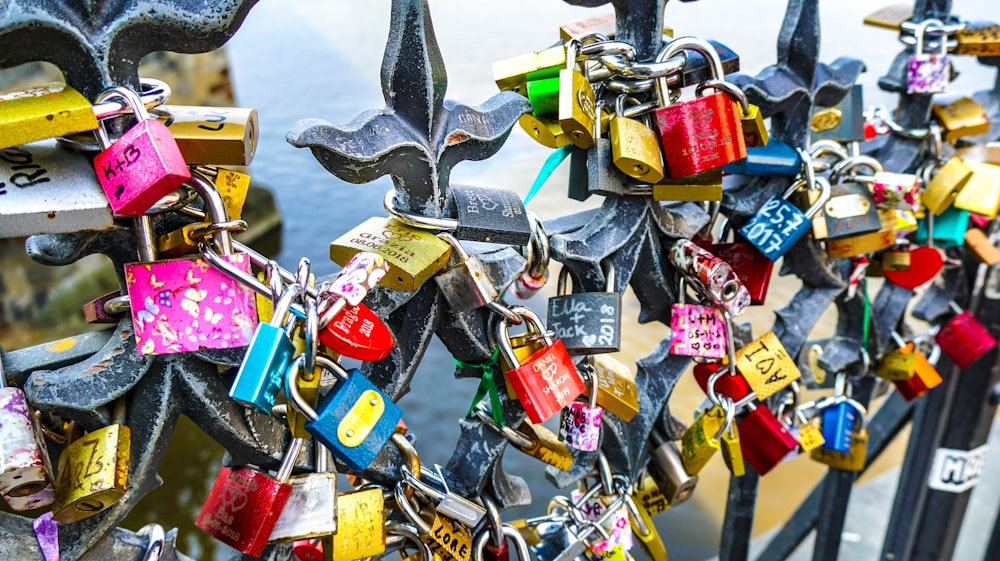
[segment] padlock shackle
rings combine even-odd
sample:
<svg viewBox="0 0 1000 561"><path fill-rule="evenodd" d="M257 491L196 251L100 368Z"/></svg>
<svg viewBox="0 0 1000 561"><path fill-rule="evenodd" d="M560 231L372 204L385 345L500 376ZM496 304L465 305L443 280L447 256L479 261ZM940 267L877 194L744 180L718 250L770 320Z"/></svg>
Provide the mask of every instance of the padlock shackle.
<svg viewBox="0 0 1000 561"><path fill-rule="evenodd" d="M291 306L294 301L299 298L303 291L301 285L294 283L284 287L278 299L274 304L272 312L272 316L268 324L273 327L282 328L286 326L287 321Z"/></svg>
<svg viewBox="0 0 1000 561"><path fill-rule="evenodd" d="M509 364L515 368L521 366L514 352L509 335L509 328L510 322L504 318L499 318L493 330L494 341ZM552 337L548 335L541 319L533 310L524 306L515 305L508 307L510 311L520 317L528 330L537 332L544 341L546 348L553 345Z"/></svg>
<svg viewBox="0 0 1000 561"><path fill-rule="evenodd" d="M318 418L315 410L311 407L302 395L298 387L298 377L300 369L304 367L305 355L299 355L286 366L285 392L290 402L305 416L309 419L314 421ZM317 355L316 360L317 365L333 373L342 380L347 380L348 374L339 363L323 355Z"/></svg>
<svg viewBox="0 0 1000 561"><path fill-rule="evenodd" d="M420 555L422 561L434 561L434 555L429 546L420 536L421 530L415 525L393 520L387 520L385 524L386 533L400 536L415 544Z"/></svg>
<svg viewBox="0 0 1000 561"><path fill-rule="evenodd" d="M703 39L691 36L684 36L672 40L663 47L656 57L656 62L663 62L688 49L697 51L705 57L712 77L717 80L723 80L725 74L721 60L717 52L712 45ZM669 86L665 76L656 79L655 86L657 100L663 108L669 105Z"/></svg>
<svg viewBox="0 0 1000 561"><path fill-rule="evenodd" d="M537 439L523 433L507 425L502 427L493 420L490 412L486 409L484 404L480 403L472 410L477 418L485 425L491 428L502 435L506 440L516 447L523 450L528 450L533 448L540 443Z"/></svg>
<svg viewBox="0 0 1000 561"><path fill-rule="evenodd" d="M508 539L514 542L518 560L516 561L531 561L529 550L526 541L519 531L514 527L508 524L502 524L500 531L505 541ZM482 561L484 557L485 548L491 532L486 529L482 529L476 536L473 543L473 559L477 561Z"/></svg>
<svg viewBox="0 0 1000 561"><path fill-rule="evenodd" d="M147 537L146 549L142 557L142 561L159 561L162 555L165 544L165 535L164 528L160 525L155 523L151 523L144 526L137 531L135 535Z"/></svg>
<svg viewBox="0 0 1000 561"><path fill-rule="evenodd" d="M276 473L275 480L283 484L287 483L290 478L298 457L305 443L306 439L302 438L293 438L290 443L288 448Z"/></svg>
<svg viewBox="0 0 1000 561"><path fill-rule="evenodd" d="M411 498L407 497L404 487L406 485L405 481L401 479L396 484L393 491L396 502L399 509L407 520L417 528L418 532L421 536L425 536L431 533L432 529L432 525L422 518L418 509L411 503Z"/></svg>
<svg viewBox="0 0 1000 561"><path fill-rule="evenodd" d="M926 33L930 32L932 26L936 28L934 31L941 33L942 37L940 41L940 50L939 55L947 55L948 51L948 44L946 32L947 31L944 22L936 18L930 18L918 23L914 31L914 36L915 40L914 51L915 56L923 54L925 47L924 41Z"/></svg>
<svg viewBox="0 0 1000 561"><path fill-rule="evenodd" d="M396 207L395 200L395 189L390 189L386 194L383 200L383 206L388 215L399 222L411 227L426 230L452 232L457 230L459 226L458 219L450 218L431 217L415 213L402 211Z"/></svg>
<svg viewBox="0 0 1000 561"><path fill-rule="evenodd" d="M810 146L808 152L813 162L812 166L815 171L824 171L833 165L850 157L850 155L842 145L834 140L825 139L813 142ZM835 160L831 163L816 161L827 156L833 156Z"/></svg>
<svg viewBox="0 0 1000 561"><path fill-rule="evenodd" d="M98 95L95 101L98 105L102 104L108 100L117 98L123 100L125 104L131 111L137 122L148 120L150 117L140 96L130 88L123 86L115 86L104 90ZM103 123L99 120L95 133L99 146L101 150L107 150L113 144Z"/></svg>
<svg viewBox="0 0 1000 561"><path fill-rule="evenodd" d="M206 177L198 171L191 171L191 180L187 183L203 200L207 215L212 225L222 225L228 222L228 215L224 200L215 185ZM217 228L211 237L220 255L226 256L234 254L232 236L228 228Z"/></svg>
<svg viewBox="0 0 1000 561"><path fill-rule="evenodd" d="M736 85L721 79L713 79L698 84L696 88L696 96L700 97L705 89L713 89L721 91L736 99L740 106L741 115L745 116L750 114L750 109L748 100L744 92Z"/></svg>
<svg viewBox="0 0 1000 561"><path fill-rule="evenodd" d="M838 162L834 165L830 174L830 181L839 184L844 177L858 167L867 167L874 173L879 173L884 172L884 167L879 161L872 157L860 155L862 156L851 156Z"/></svg>

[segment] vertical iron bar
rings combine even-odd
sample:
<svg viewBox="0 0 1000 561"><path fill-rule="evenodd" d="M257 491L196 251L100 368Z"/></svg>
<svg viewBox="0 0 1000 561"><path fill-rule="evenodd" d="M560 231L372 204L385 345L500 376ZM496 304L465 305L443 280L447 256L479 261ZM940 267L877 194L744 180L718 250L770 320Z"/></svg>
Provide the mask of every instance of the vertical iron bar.
<svg viewBox="0 0 1000 561"><path fill-rule="evenodd" d="M748 559L757 493L760 477L749 464L745 464L745 475L739 478L731 476L725 517L720 542L719 561L744 561Z"/></svg>
<svg viewBox="0 0 1000 561"><path fill-rule="evenodd" d="M983 557L983 561L988 561L1000 559L1000 511L997 512L991 537Z"/></svg>

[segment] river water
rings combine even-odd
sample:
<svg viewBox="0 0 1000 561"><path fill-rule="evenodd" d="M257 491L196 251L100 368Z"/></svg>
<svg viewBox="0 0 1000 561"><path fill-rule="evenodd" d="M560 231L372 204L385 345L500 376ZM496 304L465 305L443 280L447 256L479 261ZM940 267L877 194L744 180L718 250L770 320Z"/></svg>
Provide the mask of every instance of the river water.
<svg viewBox="0 0 1000 561"><path fill-rule="evenodd" d="M389 18L389 2L331 2L327 0L264 0L254 7L229 47L232 77L239 104L260 110L261 136L252 172L256 181L273 189L284 220L279 262L292 268L300 256L309 257L317 274L328 274L339 269L328 257L328 242L370 216L383 216L382 197L392 186L388 176L366 185L348 184L327 173L308 152L285 143L285 131L298 119L318 117L343 125L365 110L381 108L380 66ZM491 62L546 47L558 39L558 24L609 12L611 8L583 9L552 0L534 1L432 0L431 13L449 77L447 98L478 105L496 93L491 71ZM124 525L134 529L151 520L181 528L180 550L198 559L223 559L226 551L192 524L215 475L223 452L184 419L160 468L166 485L151 493ZM775 39L785 8L782 0L707 0L689 4L670 3L665 23L682 33L719 39L741 55L742 72L754 74L775 60ZM411 390L400 402L424 463L446 463L459 434L457 419L463 415L476 388L475 380L453 380L451 360L437 341L428 352ZM875 83L899 48L891 32L860 25L873 4L863 0L845 0L821 4L824 33L821 52L824 62L847 55L866 60L869 71L862 76L867 103L893 103L895 98L878 90ZM713 461L705 471L694 499L655 519L674 561L703 559L716 554L728 478L721 461ZM455 182L509 188L524 195L549 152L516 128L497 156L485 161L459 164L451 175ZM805 458L780 466L762 482L755 532L763 532L787 517L824 470ZM662 325L637 325L638 305L625 296L623 348L618 358L629 364L652 351L667 332ZM544 480L542 464L511 450L504 458L505 470L528 478L536 504L511 513L512 518L542 511L555 489ZM528 207L545 220L587 208L600 202L579 203L565 198L566 168L559 170ZM798 289L793 279L775 279L767 306L748 313L758 335L769 329L774 310ZM702 395L687 375L674 392L670 408L687 421ZM952 87L960 92L983 88L994 80L990 71L960 59L963 76ZM996 17L991 0L955 1L955 11L972 20ZM544 311L544 295L528 303ZM832 331L832 315L817 330Z"/></svg>

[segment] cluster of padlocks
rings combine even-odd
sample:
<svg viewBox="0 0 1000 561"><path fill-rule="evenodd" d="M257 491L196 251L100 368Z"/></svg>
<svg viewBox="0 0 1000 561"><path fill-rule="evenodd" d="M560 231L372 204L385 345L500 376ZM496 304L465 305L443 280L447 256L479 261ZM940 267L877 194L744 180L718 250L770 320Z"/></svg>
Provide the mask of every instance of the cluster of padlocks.
<svg viewBox="0 0 1000 561"><path fill-rule="evenodd" d="M704 202L713 218L695 237L673 241L666 251L679 283L670 318L669 353L694 359L694 375L708 398L678 439L654 429L648 463L637 474L615 473L600 450L607 415L629 422L641 411L634 372L611 355L621 348L622 289L612 265L604 264L604 292L583 292L567 267L558 272L558 295L549 300L545 321L531 309L508 302L483 263L462 242L479 242L518 247L528 263L510 287L516 297L529 298L549 281L549 237L518 194L504 189L454 186L448 191L450 216L429 216L403 209L394 190L384 196L385 215L368 219L330 244L330 257L344 268L332 279L317 283L306 259L292 272L231 237L247 227L240 217L250 177L234 168L249 165L257 142L255 110L169 106L169 86L145 79L138 91L119 85L90 101L67 85L49 85L0 95L0 152L11 205L21 191L46 187L49 161L65 169L92 166L77 187L80 205L134 229L138 260L123 266L124 288L83 306L89 322L131 322L139 355L240 350L239 366L219 371L233 379L229 396L255 414L284 418L290 435L283 461L273 476L253 466L223 466L195 523L210 535L249 556L260 556L270 542L294 542L298 559L348 561L382 555L387 549L414 550L426 561L504 560L512 542L521 560L568 561L575 558L627 560L636 541L655 561L668 559L651 518L692 496L701 471L718 450L736 478L751 468L761 476L800 452L836 469L858 471L864 467L869 412L851 396L849 378L878 376L911 401L943 382L934 365L942 352L961 369L970 366L998 344L983 325L953 302L951 316L925 333L893 333L896 350L869 357L867 276L915 290L933 281L947 264L945 249L959 248L992 267L1000 256L985 232L1000 211L1000 168L995 149L969 140L990 129L986 110L969 97L933 107L933 121L924 129L905 129L880 107L863 111L858 85L838 105L813 111L813 144L797 149L769 135L760 111L725 75L739 67L736 54L714 41L665 35L655 60L641 60L633 46L585 23L563 26L562 44L495 64L497 86L526 96L532 107L518 122L531 137L555 151L552 162L570 158L569 197L648 197L655 201ZM552 497L546 516L506 524L489 494L468 497L454 491L447 470L424 467L408 437L402 409L360 370L341 366L340 356L368 363L387 359L395 346L394 334L364 300L375 287L414 293L432 279L454 314L488 310L490 360L459 365L483 373L469 416L496 431L518 449L559 470L569 470L583 451L593 453L594 469L566 496ZM1 493L13 510L51 509L42 518L70 525L108 509L126 490L131 442L124 398L114 403L114 424L82 434L72 423L32 408L18 387L0 392ZM796 244L819 244L829 258L850 260L850 291L864 301L864 336L855 358L861 370L826 371L822 348L809 348L810 386L834 389L830 396L802 403L800 366L772 331L738 345L733 321L750 306L766 305L772 266ZM950 80L949 54L1000 54L999 37L959 22L882 22L916 45L908 67L907 93L943 94ZM718 203L730 186L761 176L787 178L788 190L765 201L748 220L720 223ZM912 173L894 172L861 151L861 142L895 134L926 143L926 160ZM40 209L3 228L5 236L74 231ZM386 447L397 447L405 460L394 483L360 478ZM528 416L518 427L506 424L500 391ZM339 489L330 456L352 476L353 490ZM558 436L541 424L559 415ZM311 473L295 467L310 452Z"/></svg>

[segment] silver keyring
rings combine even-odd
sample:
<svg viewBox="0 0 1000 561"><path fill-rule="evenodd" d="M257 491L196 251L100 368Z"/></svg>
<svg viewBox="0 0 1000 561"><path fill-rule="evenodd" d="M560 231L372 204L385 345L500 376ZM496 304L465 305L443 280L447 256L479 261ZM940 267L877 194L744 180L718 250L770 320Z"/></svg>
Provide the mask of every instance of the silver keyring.
<svg viewBox="0 0 1000 561"><path fill-rule="evenodd" d="M384 198L383 204L386 211L389 215L398 221L412 227L425 230L444 231L454 231L458 229L458 219L430 217L414 213L403 212L395 208L395 190L389 190Z"/></svg>

